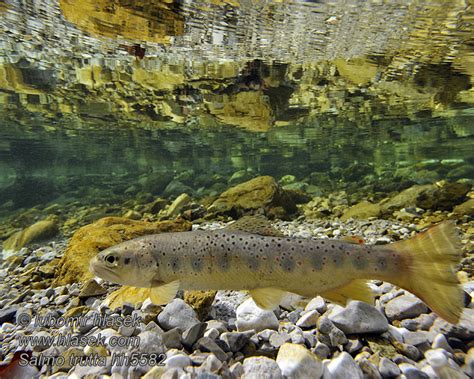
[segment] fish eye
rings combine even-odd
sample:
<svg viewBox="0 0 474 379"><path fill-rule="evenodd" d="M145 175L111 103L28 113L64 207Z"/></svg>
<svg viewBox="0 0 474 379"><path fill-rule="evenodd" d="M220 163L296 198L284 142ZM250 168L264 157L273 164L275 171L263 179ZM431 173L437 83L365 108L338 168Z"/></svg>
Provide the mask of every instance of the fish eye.
<svg viewBox="0 0 474 379"><path fill-rule="evenodd" d="M113 254L109 254L109 255L105 257L105 261L110 264L114 264L118 258L116 260L116 258Z"/></svg>

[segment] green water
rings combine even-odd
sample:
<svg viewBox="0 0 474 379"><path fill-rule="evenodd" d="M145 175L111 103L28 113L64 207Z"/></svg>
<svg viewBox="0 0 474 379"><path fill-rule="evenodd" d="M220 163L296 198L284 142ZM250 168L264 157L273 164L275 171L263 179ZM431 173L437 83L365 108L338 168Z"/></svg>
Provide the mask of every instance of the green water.
<svg viewBox="0 0 474 379"><path fill-rule="evenodd" d="M1 1L0 88L0 210L3 214L34 206L44 207L55 202L116 203L145 194L173 198L185 191L197 199L215 196L236 183L260 175L282 176L295 175L298 188L314 196L341 190L379 196L414 185L440 181L474 181L474 97L472 87L472 7L456 2L379 3L293 2L282 4L265 1L253 6L244 2L187 3L133 2L98 2L95 8L85 1L83 9L71 12L72 2L39 1L27 2Z"/></svg>

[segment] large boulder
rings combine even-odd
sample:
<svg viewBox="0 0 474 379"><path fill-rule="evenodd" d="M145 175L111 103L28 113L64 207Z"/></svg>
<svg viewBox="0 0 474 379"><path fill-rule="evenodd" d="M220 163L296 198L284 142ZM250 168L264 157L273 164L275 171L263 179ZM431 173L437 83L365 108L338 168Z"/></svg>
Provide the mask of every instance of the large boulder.
<svg viewBox="0 0 474 379"><path fill-rule="evenodd" d="M86 281L94 276L89 271L89 261L102 250L127 240L150 234L169 232L187 231L191 229L191 223L183 220L171 221L149 222L139 221L118 217L107 217L101 219L94 223L85 226L81 228L75 233L71 239L64 255L59 263L55 278L54 285L64 285L69 283Z"/></svg>
<svg viewBox="0 0 474 379"><path fill-rule="evenodd" d="M404 190L398 194L391 198L386 202L381 205L384 213L390 213L398 209L412 207L417 205L417 198L424 192L432 189L436 187L430 184L428 185L415 185L409 188Z"/></svg>
<svg viewBox="0 0 474 379"><path fill-rule="evenodd" d="M31 243L38 241L47 239L53 236L58 233L58 225L56 217L52 217L47 219L39 221L28 227L11 235L3 244L3 249L7 251L17 251Z"/></svg>
<svg viewBox="0 0 474 379"><path fill-rule="evenodd" d="M380 216L381 212L380 205L376 204L366 201L362 201L348 208L341 217L341 221L346 221L350 218L367 219L371 217L376 217Z"/></svg>
<svg viewBox="0 0 474 379"><path fill-rule="evenodd" d="M443 186L431 188L423 192L418 196L416 205L423 209L440 210L450 211L456 205L461 203L467 199L466 196L471 189L471 185L467 183L445 183Z"/></svg>
<svg viewBox="0 0 474 379"><path fill-rule="evenodd" d="M221 194L218 199L214 201L209 210L209 211L221 214L227 214L238 217L247 214L257 213L262 211L269 217L275 217L286 218L297 211L296 205L290 193L282 189L275 180L275 179L269 176L260 176L231 188Z"/></svg>

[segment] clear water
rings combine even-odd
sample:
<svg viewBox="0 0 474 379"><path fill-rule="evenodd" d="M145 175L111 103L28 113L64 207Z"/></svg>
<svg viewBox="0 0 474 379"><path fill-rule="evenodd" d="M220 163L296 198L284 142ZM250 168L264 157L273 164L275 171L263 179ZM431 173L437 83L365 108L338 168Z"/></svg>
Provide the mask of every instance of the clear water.
<svg viewBox="0 0 474 379"><path fill-rule="evenodd" d="M324 193L335 189L385 193L418 183L446 180L474 180L474 92L472 88L474 60L472 45L474 34L472 6L460 1L392 2L327 1L317 2L182 1L178 2L138 1L81 1L68 0L32 1L9 0L0 2L0 209L2 213L61 200L118 201L141 192L172 197L177 193L163 191L171 180L178 179L197 197L212 195L229 186L229 178L238 170L247 170L249 175L293 175Z"/></svg>

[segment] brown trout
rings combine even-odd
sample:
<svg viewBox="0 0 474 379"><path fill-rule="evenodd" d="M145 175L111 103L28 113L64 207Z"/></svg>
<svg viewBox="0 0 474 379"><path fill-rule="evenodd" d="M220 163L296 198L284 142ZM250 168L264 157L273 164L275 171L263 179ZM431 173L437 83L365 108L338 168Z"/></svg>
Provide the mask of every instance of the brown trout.
<svg viewBox="0 0 474 379"><path fill-rule="evenodd" d="M373 296L367 281L374 279L390 282L413 293L421 299L437 314L450 323L458 323L463 307L463 293L456 276L455 271L461 257L458 238L453 222L444 222L410 239L379 246L352 243L338 240L287 237L261 222L259 234L249 233L249 220L242 220L229 228L218 230L181 232L150 235L124 242L100 252L90 263L91 272L106 280L123 285L151 288L150 297L155 304L164 304L172 300L178 290L247 290L258 306L268 309L276 307L288 291L309 298L320 295L339 304L354 299L373 303Z"/></svg>

